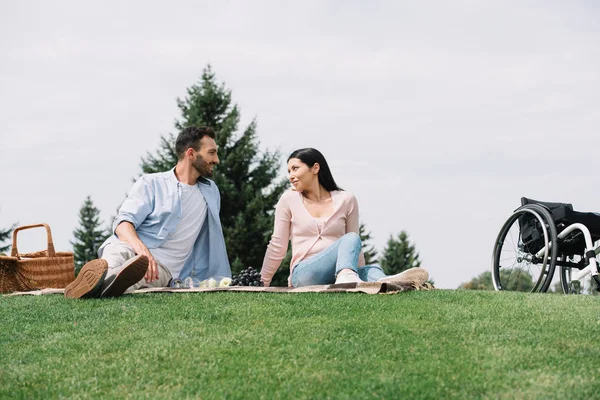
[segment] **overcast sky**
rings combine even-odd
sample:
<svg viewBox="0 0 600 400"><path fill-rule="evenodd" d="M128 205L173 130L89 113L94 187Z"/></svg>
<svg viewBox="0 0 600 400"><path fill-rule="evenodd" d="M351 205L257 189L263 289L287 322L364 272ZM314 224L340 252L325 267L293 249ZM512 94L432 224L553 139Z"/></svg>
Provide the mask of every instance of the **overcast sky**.
<svg viewBox="0 0 600 400"><path fill-rule="evenodd" d="M597 176L600 172L600 7L596 1L297 1L157 1L1 1L0 11L0 227L45 222L51 225L57 250L70 251L79 208L89 194L107 223L139 172L140 157L157 149L160 136L174 131L173 121L180 116L175 99L199 79L203 68L210 62L219 81L226 83L242 113L241 129L256 117L262 149L280 149L285 156L298 147L315 147L324 153L339 184L357 196L362 218L380 251L390 235L406 229L438 287L453 288L490 268L492 245L503 222L520 203L520 196L573 203L577 210L600 211ZM33 251L44 247L44 235L24 232L20 251Z"/></svg>

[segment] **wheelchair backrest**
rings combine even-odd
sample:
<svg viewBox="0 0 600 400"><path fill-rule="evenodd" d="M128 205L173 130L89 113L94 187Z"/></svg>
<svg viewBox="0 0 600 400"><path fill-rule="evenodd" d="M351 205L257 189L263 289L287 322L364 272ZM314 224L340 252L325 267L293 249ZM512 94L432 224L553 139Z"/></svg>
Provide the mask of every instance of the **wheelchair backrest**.
<svg viewBox="0 0 600 400"><path fill-rule="evenodd" d="M572 204L567 203L551 202L544 202L522 197L521 200L521 205L533 204L537 204L543 206L549 211L553 218L553 220L557 225L565 222L569 220L569 217L574 211ZM560 232L561 229L557 226Z"/></svg>
<svg viewBox="0 0 600 400"><path fill-rule="evenodd" d="M545 207L554 214L554 209L560 213L560 209L564 209L565 208L571 211L574 211L572 204L567 203L551 202L545 202L539 201L524 197L521 197L521 206L529 204L537 204L541 205Z"/></svg>
<svg viewBox="0 0 600 400"><path fill-rule="evenodd" d="M523 244L527 247L538 250L544 246L544 242L543 231L536 218L531 215L526 215L519 218L519 222L521 230L522 240ZM532 204L537 204L542 206L548 210L552 216L554 224L559 224L567 219L568 215L573 212L573 208L572 204L555 202L543 202L524 197L521 197L521 206Z"/></svg>
<svg viewBox="0 0 600 400"><path fill-rule="evenodd" d="M544 207L550 212L558 234L559 234L568 226L575 223L579 223L587 227L591 235L592 242L600 241L600 214L589 212L578 212L574 210L572 204L567 203L549 202L543 202L523 197L522 196L521 201L522 206L530 204L538 204ZM525 215L519 218L522 239L523 243L538 247L543 246L543 232L536 218L532 216ZM560 240L559 251L564 255L568 255L583 254L586 248L583 232L576 230Z"/></svg>

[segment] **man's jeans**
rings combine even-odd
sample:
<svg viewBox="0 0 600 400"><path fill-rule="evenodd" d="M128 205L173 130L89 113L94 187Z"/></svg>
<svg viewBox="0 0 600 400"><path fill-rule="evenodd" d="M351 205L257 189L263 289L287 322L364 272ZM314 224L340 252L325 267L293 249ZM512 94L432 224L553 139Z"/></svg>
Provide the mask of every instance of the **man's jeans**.
<svg viewBox="0 0 600 400"><path fill-rule="evenodd" d="M321 285L334 283L337 275L343 268L351 269L358 273L361 280L368 282L378 281L377 280L386 276L380 266L376 264L362 267L358 267L358 259L362 246L360 236L353 231L344 235L333 244L321 252L313 256L298 263L293 269L291 280L293 287L299 287L313 285Z"/></svg>
<svg viewBox="0 0 600 400"><path fill-rule="evenodd" d="M118 274L122 270L121 266L129 259L136 255L132 247L120 240L116 240L106 245L102 254L102 259L106 260L108 264L108 269L105 281L111 276ZM149 283L143 278L137 283L131 286L128 290L134 290L145 287L164 287L168 286L172 276L169 270L157 261L159 276L158 280Z"/></svg>

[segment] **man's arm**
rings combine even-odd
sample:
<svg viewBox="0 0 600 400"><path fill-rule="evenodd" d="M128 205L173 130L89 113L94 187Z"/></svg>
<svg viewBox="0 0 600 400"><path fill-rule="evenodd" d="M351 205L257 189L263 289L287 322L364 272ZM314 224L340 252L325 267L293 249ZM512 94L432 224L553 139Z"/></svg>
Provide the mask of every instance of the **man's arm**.
<svg viewBox="0 0 600 400"><path fill-rule="evenodd" d="M148 269L145 276L146 281L150 283L158 279L158 268L156 262L151 253L144 243L139 238L133 224L127 221L123 221L115 228L115 233L120 240L130 245L134 250L136 254L146 256L149 261Z"/></svg>
<svg viewBox="0 0 600 400"><path fill-rule="evenodd" d="M145 277L148 283L158 279L158 269L154 258L144 243L140 240L136 230L143 222L150 213L154 205L154 192L151 183L143 176L135 182L128 196L122 204L113 224L113 230L119 239L131 246L138 255L145 255L149 261L149 265Z"/></svg>
<svg viewBox="0 0 600 400"><path fill-rule="evenodd" d="M130 222L136 230L150 213L154 207L154 191L150 182L143 176L134 183L134 184L129 194L120 207L112 227L114 233L116 233L116 228L124 221Z"/></svg>

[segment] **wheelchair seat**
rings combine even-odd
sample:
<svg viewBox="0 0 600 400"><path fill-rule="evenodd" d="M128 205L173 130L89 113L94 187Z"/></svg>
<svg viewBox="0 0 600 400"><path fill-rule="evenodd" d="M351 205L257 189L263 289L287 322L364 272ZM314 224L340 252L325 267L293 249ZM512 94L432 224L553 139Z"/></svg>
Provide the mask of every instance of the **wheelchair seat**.
<svg viewBox="0 0 600 400"><path fill-rule="evenodd" d="M600 240L600 214L589 212L580 212L574 210L572 204L567 203L549 202L544 202L522 197L521 200L521 205L534 204L540 205L548 209L551 214L557 229L557 233L561 232L567 227L575 223L581 223L587 227L591 235L594 242ZM576 232L564 239L566 247L561 247L567 255L578 254L585 249L585 243L583 237L580 233Z"/></svg>

